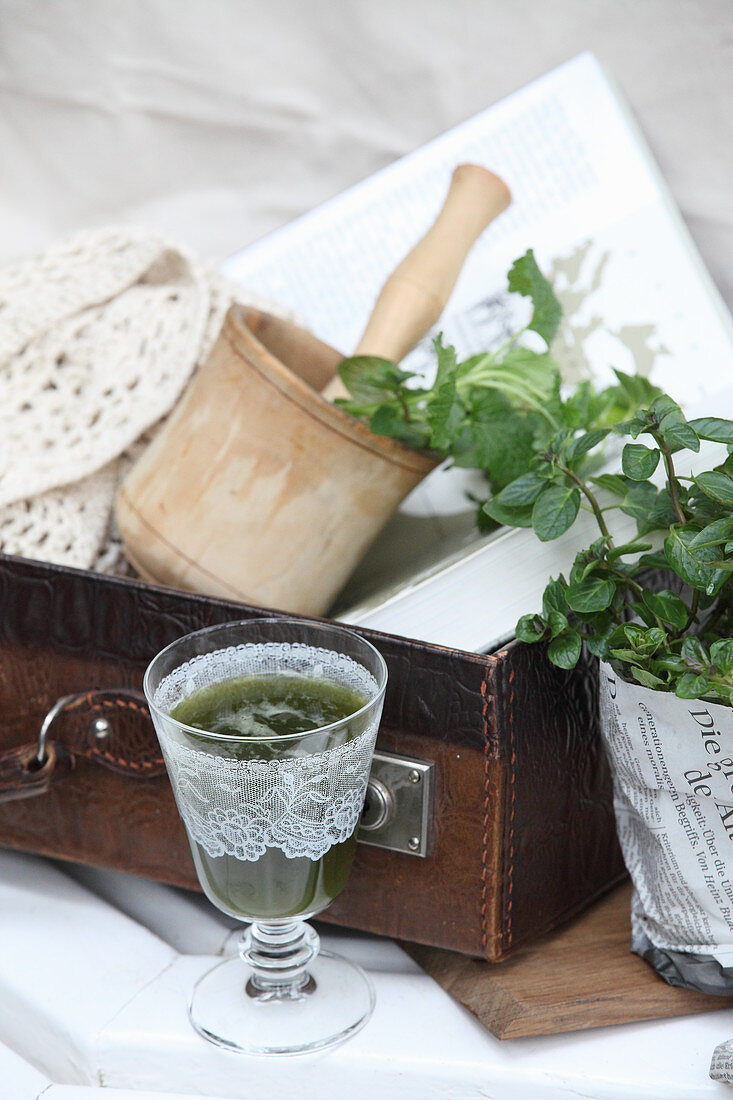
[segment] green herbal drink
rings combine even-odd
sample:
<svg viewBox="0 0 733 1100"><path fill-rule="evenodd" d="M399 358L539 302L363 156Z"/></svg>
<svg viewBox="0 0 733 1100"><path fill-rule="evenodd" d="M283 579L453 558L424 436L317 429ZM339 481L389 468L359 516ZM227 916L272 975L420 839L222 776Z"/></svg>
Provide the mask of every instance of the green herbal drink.
<svg viewBox="0 0 733 1100"><path fill-rule="evenodd" d="M226 680L193 692L171 711L171 717L181 724L232 739L218 742L187 733L189 746L229 759L254 760L277 760L283 752L272 740L273 736L289 736L287 754L297 753L298 740L292 736L340 722L359 711L368 699L342 683L299 675L274 673ZM290 858L279 848L269 847L255 860L244 860L232 855L211 856L198 842L192 840L192 850L200 881L211 901L231 915L262 919L312 914L324 909L341 892L347 881L355 848L355 830L347 839L335 844L317 860L306 856ZM337 735L326 733L318 752L351 740L361 730L357 723L340 727Z"/></svg>

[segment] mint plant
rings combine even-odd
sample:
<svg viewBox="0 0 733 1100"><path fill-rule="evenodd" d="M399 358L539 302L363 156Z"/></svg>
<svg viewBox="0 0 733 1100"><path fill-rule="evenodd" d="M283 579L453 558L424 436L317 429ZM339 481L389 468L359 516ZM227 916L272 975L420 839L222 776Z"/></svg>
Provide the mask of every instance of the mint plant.
<svg viewBox="0 0 733 1100"><path fill-rule="evenodd" d="M549 581L540 613L524 616L517 625L517 638L528 643L546 642L549 659L563 669L575 667L585 643L592 654L613 662L621 674L647 687L733 705L733 452L733 421L711 417L688 421L677 403L645 379L615 371L616 383L599 391L587 380L564 394L559 369L549 350L561 319L560 304L530 250L514 263L508 275L508 289L531 300L531 319L498 348L459 362L453 348L436 339L437 372L432 386L389 361L370 356L345 359L338 371L351 396L337 404L366 421L372 431L485 473L491 498L479 507L480 524L532 527L541 542L557 538L571 527L582 508L594 514L599 538L577 555L568 576ZM682 451L699 452L701 440L722 444L729 450L718 464L689 478L680 476L674 462ZM615 508L635 518L638 536L631 542L616 546L606 519ZM617 473L601 473L603 447L613 433L627 438ZM650 581L650 572L669 578L663 589ZM530 333L544 345L539 350L526 344Z"/></svg>
<svg viewBox="0 0 733 1100"><path fill-rule="evenodd" d="M391 436L414 448L428 450L458 466L481 470L486 475L489 489L495 494L528 470L538 448L545 447L558 431L605 426L622 419L659 392L645 380L618 375L619 383L599 392L588 382L581 383L570 397L562 397L560 371L549 350L561 320L561 308L551 285L540 270L531 249L513 264L508 274L508 290L532 301L530 320L499 347L458 362L454 347L444 345L440 336L434 342L438 368L432 385L426 387L421 378L389 361L368 355L343 360L338 372L351 397L335 402L346 411L365 420L374 434ZM486 525L486 513L480 512L481 524ZM526 346L531 338L536 347Z"/></svg>
<svg viewBox="0 0 733 1100"><path fill-rule="evenodd" d="M688 421L673 399L662 393L636 415L610 429L559 431L532 461L530 470L507 486L483 507L488 514L503 523L532 527L540 541L553 540L570 528L583 506L594 515L600 536L576 556L567 581L563 575L550 581L544 593L542 611L519 619L516 637L527 643L547 642L548 658L566 670L576 666L584 641L591 653L613 662L622 674L644 686L674 693L681 698L700 698L733 706L733 453L733 421L711 417ZM630 438L622 450L619 473L586 476L581 468L584 460L611 431ZM680 476L675 467L676 456L683 451L699 452L702 440L728 445L721 462L688 478ZM607 526L607 515L616 507L636 520L637 539L617 546ZM663 571L669 582L660 591L648 581L650 570ZM664 473L662 485L651 479L658 469Z"/></svg>

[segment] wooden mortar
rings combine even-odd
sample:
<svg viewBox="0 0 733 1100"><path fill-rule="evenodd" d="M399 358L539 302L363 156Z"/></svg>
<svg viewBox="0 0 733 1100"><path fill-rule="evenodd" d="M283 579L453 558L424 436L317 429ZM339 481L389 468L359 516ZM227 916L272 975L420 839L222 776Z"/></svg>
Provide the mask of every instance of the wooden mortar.
<svg viewBox="0 0 733 1100"><path fill-rule="evenodd" d="M389 438L373 435L365 425L328 402L340 392L333 375L343 356L294 324L237 304L230 309L217 344L161 431L128 475L117 496L116 515L128 557L143 578L164 585L307 615L323 615L367 548L404 497L435 467L436 459ZM509 204L509 193L502 181L485 169L465 165L456 170L448 197L436 223L385 284L357 352L399 359L436 323L468 252L481 230Z"/></svg>

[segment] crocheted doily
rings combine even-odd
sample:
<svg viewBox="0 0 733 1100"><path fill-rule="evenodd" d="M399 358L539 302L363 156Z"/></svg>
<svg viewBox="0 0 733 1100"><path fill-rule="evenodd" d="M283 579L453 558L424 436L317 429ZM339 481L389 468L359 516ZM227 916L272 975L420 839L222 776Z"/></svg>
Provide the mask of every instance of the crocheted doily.
<svg viewBox="0 0 733 1100"><path fill-rule="evenodd" d="M175 404L193 371L206 357L218 335L234 291L228 282L186 250L146 231L123 228L80 233L37 258L0 272L0 551L94 570L120 572L123 560L111 520L115 492L131 462Z"/></svg>

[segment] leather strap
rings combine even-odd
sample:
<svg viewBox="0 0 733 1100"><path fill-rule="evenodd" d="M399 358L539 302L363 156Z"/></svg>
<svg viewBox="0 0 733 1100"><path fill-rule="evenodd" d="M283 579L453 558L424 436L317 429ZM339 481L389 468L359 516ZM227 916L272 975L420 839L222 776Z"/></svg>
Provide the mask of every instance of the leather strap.
<svg viewBox="0 0 733 1100"><path fill-rule="evenodd" d="M14 801L45 793L49 788L52 777L72 766L72 761L68 754L58 752L56 747L52 742L48 747L46 757L42 764L38 765L36 745L28 744L0 755L0 802Z"/></svg>
<svg viewBox="0 0 733 1100"><path fill-rule="evenodd" d="M0 802L22 799L45 793L50 785L81 758L127 776L148 778L164 774L165 768L144 697L140 692L125 688L95 690L62 697L50 709L41 726L38 743L28 743L0 755Z"/></svg>

